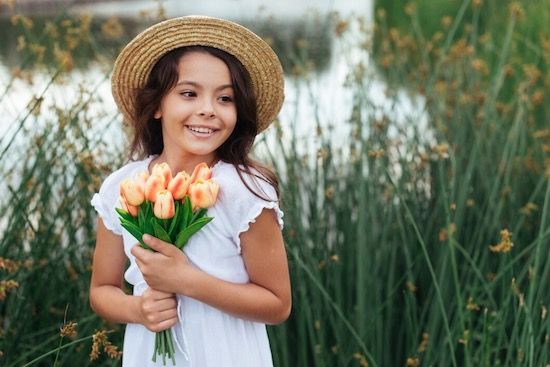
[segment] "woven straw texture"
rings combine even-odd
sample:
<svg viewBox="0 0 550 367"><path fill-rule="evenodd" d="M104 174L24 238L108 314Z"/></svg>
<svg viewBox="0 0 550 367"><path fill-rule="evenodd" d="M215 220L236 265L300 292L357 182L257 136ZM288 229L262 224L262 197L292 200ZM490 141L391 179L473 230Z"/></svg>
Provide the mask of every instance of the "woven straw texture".
<svg viewBox="0 0 550 367"><path fill-rule="evenodd" d="M152 26L135 37L122 51L116 60L112 77L112 91L115 101L126 121L133 123L134 99L136 89L143 87L153 66L163 55L172 50L180 47L197 45L208 46L220 49L233 55L240 61L250 74L253 89L257 99L258 121L258 132L264 131L277 116L284 100L284 83L282 66L278 58L268 44L255 34L246 28L230 21L202 16L186 16L165 21Z"/></svg>

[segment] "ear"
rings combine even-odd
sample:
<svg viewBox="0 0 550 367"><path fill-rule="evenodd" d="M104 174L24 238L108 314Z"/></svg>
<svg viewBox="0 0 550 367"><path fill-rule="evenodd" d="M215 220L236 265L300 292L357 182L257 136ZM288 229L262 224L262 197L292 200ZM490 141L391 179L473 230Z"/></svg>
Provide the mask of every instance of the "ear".
<svg viewBox="0 0 550 367"><path fill-rule="evenodd" d="M160 109L158 109L155 113L153 117L158 120L158 118L159 120L162 116Z"/></svg>

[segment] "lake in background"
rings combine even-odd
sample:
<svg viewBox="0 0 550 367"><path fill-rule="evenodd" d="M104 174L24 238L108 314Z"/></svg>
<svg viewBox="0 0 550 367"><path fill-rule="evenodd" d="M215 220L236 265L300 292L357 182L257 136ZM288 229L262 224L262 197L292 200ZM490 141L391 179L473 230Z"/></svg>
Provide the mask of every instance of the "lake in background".
<svg viewBox="0 0 550 367"><path fill-rule="evenodd" d="M225 0L192 2L168 1L159 2L151 1L119 1L69 5L58 5L36 7L29 1L20 1L21 10L26 12L37 26L61 14L74 16L91 13L96 32L100 32L100 25L113 16L122 25L124 42L114 46L110 40L92 46L101 56L101 62L86 62L86 55L81 56L77 66L59 81L48 87L52 73L39 69L33 70L33 84L11 77L12 71L26 62L16 50L18 34L5 12L1 19L3 32L0 36L0 93L8 92L0 100L0 126L4 132L0 147L3 151L10 141L24 138L18 129L21 123L13 123L23 119L28 110L26 106L48 86L40 113L31 124L41 123L39 119L56 119L53 106L70 109L80 98L89 98L88 108L101 120L94 123L106 140L120 141L124 138L120 123L112 123L120 120L110 92L110 72L118 50L129 39L155 21L150 19L161 10L168 17L197 14L221 17L243 24L270 42L280 58L285 69L286 97L280 117L282 129L294 131L302 143L297 149L314 149L317 126L330 129L335 144L349 136L348 120L351 113L352 99L351 91L344 86L347 77L354 66L360 61L368 70L373 68L365 51L360 45L366 42L365 32L360 32L357 20L349 23L347 32L342 36L337 36L337 25L348 19L362 19L366 27L372 24L373 4L371 0L357 1L276 1ZM385 109L395 109L395 98L392 106L384 94L386 84L374 77L364 95ZM404 115L418 109L415 102L403 95L398 110ZM272 132L264 136L269 140L276 139ZM28 118L23 127L31 130ZM39 33L43 27L34 26ZM81 90L88 91L88 95L82 95Z"/></svg>

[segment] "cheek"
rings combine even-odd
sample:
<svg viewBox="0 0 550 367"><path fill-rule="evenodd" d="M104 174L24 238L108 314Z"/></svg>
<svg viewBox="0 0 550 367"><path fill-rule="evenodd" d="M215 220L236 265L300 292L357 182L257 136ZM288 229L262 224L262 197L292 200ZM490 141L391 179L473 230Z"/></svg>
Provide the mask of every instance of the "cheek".
<svg viewBox="0 0 550 367"><path fill-rule="evenodd" d="M235 127L237 119L237 112L235 108L231 108L226 111L225 117L225 121L228 127Z"/></svg>
<svg viewBox="0 0 550 367"><path fill-rule="evenodd" d="M180 103L173 103L169 105L162 106L161 111L163 120L172 121L179 121L186 118L192 114L192 108L188 105Z"/></svg>
<svg viewBox="0 0 550 367"><path fill-rule="evenodd" d="M164 96L160 101L160 102L154 115L155 118L159 119L164 118L167 113L169 114L170 110L170 100L169 96Z"/></svg>

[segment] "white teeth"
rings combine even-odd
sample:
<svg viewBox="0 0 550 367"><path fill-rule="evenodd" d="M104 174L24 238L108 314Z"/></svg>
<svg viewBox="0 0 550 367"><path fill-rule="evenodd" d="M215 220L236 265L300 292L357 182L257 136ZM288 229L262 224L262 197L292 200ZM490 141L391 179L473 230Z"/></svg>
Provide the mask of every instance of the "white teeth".
<svg viewBox="0 0 550 367"><path fill-rule="evenodd" d="M214 132L214 130L209 128L201 127L197 127L187 126L189 129L195 132L202 133L210 134Z"/></svg>

